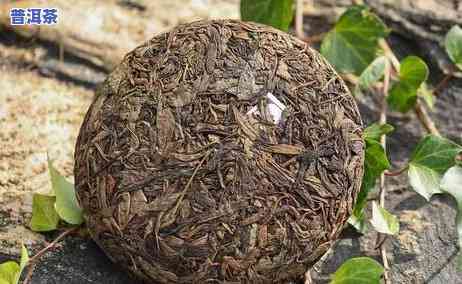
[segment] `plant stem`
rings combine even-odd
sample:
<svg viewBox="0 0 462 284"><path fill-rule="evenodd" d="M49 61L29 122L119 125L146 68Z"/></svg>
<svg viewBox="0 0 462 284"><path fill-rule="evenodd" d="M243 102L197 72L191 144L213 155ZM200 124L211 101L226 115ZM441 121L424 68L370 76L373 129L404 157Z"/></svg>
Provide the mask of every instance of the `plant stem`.
<svg viewBox="0 0 462 284"><path fill-rule="evenodd" d="M72 227L67 229L62 233L55 239L44 248L32 257L30 258L29 262L33 262L36 261L45 253L50 249L53 247L61 240L66 236L71 233L75 232L79 227Z"/></svg>
<svg viewBox="0 0 462 284"><path fill-rule="evenodd" d="M422 124L428 133L438 136L441 136L433 121L431 119L426 110L420 101L417 101L414 110L419 120Z"/></svg>
<svg viewBox="0 0 462 284"><path fill-rule="evenodd" d="M72 227L67 229L56 238L44 248L41 250L39 252L29 259L29 269L24 281L23 284L27 284L31 280L33 272L35 268L35 266L38 261L45 253L56 245L61 240L68 235L76 231L80 228L78 227Z"/></svg>
<svg viewBox="0 0 462 284"><path fill-rule="evenodd" d="M393 67L397 73L399 73L400 67L400 63L396 56L393 52L388 44L385 39L381 39L380 41L379 39L379 46L384 50L385 54L390 60L392 64Z"/></svg>
<svg viewBox="0 0 462 284"><path fill-rule="evenodd" d="M384 175L387 176L397 176L401 174L407 170L408 168L408 166L406 166L402 168L393 172L394 171L388 171L388 170L384 172Z"/></svg>
<svg viewBox="0 0 462 284"><path fill-rule="evenodd" d="M387 190L387 193L394 192L402 192L408 188L405 187L396 187L392 188L388 188ZM379 193L375 194L369 194L367 200L368 202L372 201L376 201L379 200Z"/></svg>
<svg viewBox="0 0 462 284"><path fill-rule="evenodd" d="M419 100L417 100L414 109L417 117L426 130L428 132L432 134L437 136L441 136L438 130L422 104ZM400 63L396 56L391 49L386 40L382 39L379 42L380 47L384 50L385 54L390 60L396 72L399 73L400 67Z"/></svg>
<svg viewBox="0 0 462 284"><path fill-rule="evenodd" d="M23 282L23 284L28 284L30 281L32 277L33 273L35 269L36 263L32 263L29 268L28 272Z"/></svg>
<svg viewBox="0 0 462 284"><path fill-rule="evenodd" d="M303 0L296 0L295 20L295 33L298 38L302 39L305 37L303 29Z"/></svg>
<svg viewBox="0 0 462 284"><path fill-rule="evenodd" d="M304 284L313 284L313 281L311 275L311 269L309 270L307 270L305 274L305 279Z"/></svg>
<svg viewBox="0 0 462 284"><path fill-rule="evenodd" d="M449 72L451 73L445 75L443 79L436 85L433 91L433 95L437 96L438 95L440 94L441 90L445 88L450 80L453 76L453 71Z"/></svg>
<svg viewBox="0 0 462 284"><path fill-rule="evenodd" d="M383 95L381 107L379 120L379 124L385 124L387 121L387 97L389 88L391 72L391 67L387 62L385 69L384 81L383 90ZM390 268L388 262L386 249L384 245L384 242L380 242L379 246L382 258L382 262L384 267L384 278L385 284L391 283L390 282L388 273ZM382 208L385 208L385 197L386 193L385 180L385 175L383 172L380 177L379 198L379 203ZM380 138L380 141L383 148L386 152L386 135L382 135ZM378 233L378 238L379 240L382 234Z"/></svg>
<svg viewBox="0 0 462 284"><path fill-rule="evenodd" d="M311 44L321 42L326 34L327 33L319 33L321 34L311 35L313 36L304 37L303 40L304 41Z"/></svg>

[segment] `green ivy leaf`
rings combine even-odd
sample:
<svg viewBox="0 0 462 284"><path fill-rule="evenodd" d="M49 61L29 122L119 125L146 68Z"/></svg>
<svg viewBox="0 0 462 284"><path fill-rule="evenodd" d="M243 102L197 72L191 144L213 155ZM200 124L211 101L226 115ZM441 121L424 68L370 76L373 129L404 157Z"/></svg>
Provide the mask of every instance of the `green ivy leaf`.
<svg viewBox="0 0 462 284"><path fill-rule="evenodd" d="M241 19L245 21L251 21L268 25L272 26L283 31L288 31L288 28L293 18L293 0L241 0L240 5Z"/></svg>
<svg viewBox="0 0 462 284"><path fill-rule="evenodd" d="M14 283L19 283L20 277L24 269L28 263L29 261L29 257L27 249L24 245L22 245L21 250L21 255L19 267L19 271L17 274L15 280L17 281Z"/></svg>
<svg viewBox="0 0 462 284"><path fill-rule="evenodd" d="M393 126L389 124L384 124L374 123L370 125L364 130L364 137L365 139L369 139L379 141L381 136L384 135L388 134L395 130Z"/></svg>
<svg viewBox="0 0 462 284"><path fill-rule="evenodd" d="M376 231L384 234L395 235L399 232L399 222L396 216L395 216L390 213L384 208L379 205L374 201L372 205L372 216L371 223Z"/></svg>
<svg viewBox="0 0 462 284"><path fill-rule="evenodd" d="M356 231L362 234L364 234L367 232L368 228L365 215L362 211L361 214L358 216L352 214L348 220L348 223L356 229Z"/></svg>
<svg viewBox="0 0 462 284"><path fill-rule="evenodd" d="M375 180L379 177L382 172L390 167L390 164L386 155L385 151L380 143L377 141L369 139L365 139L366 143L365 162L365 172L366 184L374 186L375 184Z"/></svg>
<svg viewBox="0 0 462 284"><path fill-rule="evenodd" d="M448 169L454 165L454 159L456 155L462 151L462 146L459 145L445 138L440 137L433 135L426 135L418 144L414 150L411 156L411 163L415 164L419 164L430 168L436 171L440 174L443 174Z"/></svg>
<svg viewBox="0 0 462 284"><path fill-rule="evenodd" d="M408 174L409 182L412 188L418 193L423 196L428 202L433 194L441 193L439 186L441 177L438 173L430 168L416 164L409 164Z"/></svg>
<svg viewBox="0 0 462 284"><path fill-rule="evenodd" d="M357 231L361 233L365 233L367 229L366 218L364 213L364 209L367 203L367 198L370 192L375 186L375 178L372 182L372 178L366 176L366 170L365 168L362 184L359 192L357 198L352 214L348 219L348 223L352 225Z"/></svg>
<svg viewBox="0 0 462 284"><path fill-rule="evenodd" d="M442 180L441 181L441 187L444 192L448 193L454 197L459 205L462 206L462 167L460 166L454 166L450 168L449 168L443 176Z"/></svg>
<svg viewBox="0 0 462 284"><path fill-rule="evenodd" d="M440 187L441 176L451 167L455 164L455 156L462 151L462 147L445 138L432 135L428 135L419 142L411 156L408 173L410 184L414 190L428 200L430 199L433 194L441 192Z"/></svg>
<svg viewBox="0 0 462 284"><path fill-rule="evenodd" d="M408 84L399 82L394 85L387 99L388 103L392 109L405 113L414 106L417 100L417 90L413 87Z"/></svg>
<svg viewBox="0 0 462 284"><path fill-rule="evenodd" d="M331 64L333 64L337 71L344 73L353 73L357 75L361 74L366 67L375 59L378 51L378 40L388 35L389 31L383 22L365 6L352 6L340 17L335 26L325 37L321 45L321 54L325 56Z"/></svg>
<svg viewBox="0 0 462 284"><path fill-rule="evenodd" d="M384 271L383 267L376 261L370 258L366 257L358 257L356 258L352 258L343 263L340 267L335 273L330 284L379 284L381 276Z"/></svg>
<svg viewBox="0 0 462 284"><path fill-rule="evenodd" d="M445 43L446 51L451 59L458 68L462 70L462 30L459 26L455 25L450 30L446 35L445 39Z"/></svg>
<svg viewBox="0 0 462 284"><path fill-rule="evenodd" d="M22 245L21 252L21 257L19 266L15 261L10 261L0 264L0 284L18 284L20 279L21 274L23 270L27 264L29 260L29 258L27 250L24 245Z"/></svg>
<svg viewBox="0 0 462 284"><path fill-rule="evenodd" d="M417 100L417 92L420 87L427 79L429 71L425 62L417 56L407 56L401 63L399 75L399 81L393 86L387 99L388 103L392 109L402 112L406 112L414 106Z"/></svg>
<svg viewBox="0 0 462 284"><path fill-rule="evenodd" d="M365 159L364 166L365 168L360 192L359 192L355 206L353 210L353 215L355 219L351 219L349 223L357 224L357 220L358 221L364 220L363 210L367 202L367 198L369 193L371 189L375 187L376 180L381 174L384 171L390 167L390 164L386 155L385 151L379 142L375 140L369 139L365 139L366 143Z"/></svg>
<svg viewBox="0 0 462 284"><path fill-rule="evenodd" d="M370 88L383 77L388 63L387 57L383 56L378 56L361 74L358 83L356 87L355 94L360 94L362 90L366 90Z"/></svg>
<svg viewBox="0 0 462 284"><path fill-rule="evenodd" d="M39 232L55 230L57 227L60 219L56 211L54 206L56 198L55 196L51 196L39 194L34 194L33 197L32 213L32 217L30 226L33 231Z"/></svg>
<svg viewBox="0 0 462 284"><path fill-rule="evenodd" d="M56 196L55 209L59 216L65 221L70 224L78 225L83 222L83 218L82 209L79 207L76 196L74 186L65 179L53 166L50 160L48 160L48 166L50 174L52 186L54 192Z"/></svg>
<svg viewBox="0 0 462 284"><path fill-rule="evenodd" d="M12 261L10 261L0 264L0 283L15 284L17 284L17 276L20 270L20 266L16 262Z"/></svg>
<svg viewBox="0 0 462 284"><path fill-rule="evenodd" d="M458 166L453 166L447 170L443 177L441 181L441 190L453 196L457 203L458 207L458 211L456 219L456 223L458 235L459 247L462 247L462 167ZM459 251L457 269L462 272L462 255Z"/></svg>
<svg viewBox="0 0 462 284"><path fill-rule="evenodd" d="M24 245L22 245L21 250L20 268L21 270L22 271L28 263L29 261L29 257L27 249Z"/></svg>
<svg viewBox="0 0 462 284"><path fill-rule="evenodd" d="M435 97L432 91L429 90L427 84L424 82L421 86L417 93L426 103L430 110L433 110L434 108L435 101Z"/></svg>
<svg viewBox="0 0 462 284"><path fill-rule="evenodd" d="M364 162L365 167L362 184L353 212L348 221L358 232L364 233L367 229L367 225L363 210L367 202L367 198L369 193L375 185L377 179L383 171L390 167L389 161L383 148L378 141L382 134L387 134L394 130L393 125L373 123L364 130L364 138L366 142L365 163Z"/></svg>

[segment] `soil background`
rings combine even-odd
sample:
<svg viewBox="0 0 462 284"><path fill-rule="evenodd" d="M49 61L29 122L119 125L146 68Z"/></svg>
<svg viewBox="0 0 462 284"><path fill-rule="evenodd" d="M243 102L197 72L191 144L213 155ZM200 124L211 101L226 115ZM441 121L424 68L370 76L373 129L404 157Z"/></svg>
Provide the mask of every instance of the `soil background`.
<svg viewBox="0 0 462 284"><path fill-rule="evenodd" d="M74 143L85 113L92 99L94 90L109 72L100 62L66 49L66 40L72 36L105 46L107 53L113 52L113 61L118 62L123 54L155 35L181 23L207 18L239 18L239 0L190 0L148 1L136 0L114 1L79 1L71 5L63 1L21 1L21 5L36 4L60 7L69 17L62 15L60 25L53 29L65 31L62 42L53 42L53 30L33 36L16 32L0 25L0 263L9 259L17 259L21 241L27 246L32 255L60 233L38 234L27 229L32 209L32 193L37 192L49 192L51 188L46 164L47 153L58 170L72 181ZM410 189L406 177L387 178L387 196L386 207L400 218L401 229L398 236L388 238L387 242L393 283L462 283L462 273L456 272L457 236L455 226L456 204L450 197L442 195L433 197L429 203ZM67 237L58 247L46 253L36 267L31 284L60 283L76 284L96 283L109 284L136 283L110 261L87 235ZM371 231L362 236L348 228L324 261L315 266L312 272L314 283L327 283L330 275L347 259L353 256L370 256L380 261L375 242L376 234ZM453 78L438 97L436 107L430 114L443 135L457 142L462 143L462 79ZM391 113L388 120L397 129L388 138L388 150L394 169L404 165L414 146L425 132L412 113L406 115ZM389 40L400 57L412 54L423 56L428 62L432 62L416 43L393 34ZM359 104L365 125L378 120L378 98L371 93L360 100ZM330 28L330 24L319 19L305 18L305 33L315 35ZM436 66L431 66L430 81L434 86L443 76Z"/></svg>

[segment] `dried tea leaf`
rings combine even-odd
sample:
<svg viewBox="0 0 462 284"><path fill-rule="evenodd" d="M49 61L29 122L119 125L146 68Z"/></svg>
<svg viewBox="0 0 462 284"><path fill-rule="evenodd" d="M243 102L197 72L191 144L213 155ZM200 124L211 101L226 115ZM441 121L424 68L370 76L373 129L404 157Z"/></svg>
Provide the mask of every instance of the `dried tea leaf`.
<svg viewBox="0 0 462 284"><path fill-rule="evenodd" d="M351 212L363 175L364 145L361 119L355 101L342 80L333 69L314 49L294 37L267 26L232 20L209 20L180 25L171 31L154 37L125 56L115 75L110 75L85 118L76 143L74 169L77 194L85 213L90 233L112 259L145 282L160 283L204 283L208 282L257 283L264 282L285 283L300 278L333 244ZM285 1L273 1L272 7L281 7ZM380 167L384 162L372 160L371 165Z"/></svg>
<svg viewBox="0 0 462 284"><path fill-rule="evenodd" d="M153 201L153 202L146 204L145 209L145 210L152 211L166 211L170 209L176 202L178 199L182 194L180 193L175 193L177 194L166 195L168 196L158 198Z"/></svg>
<svg viewBox="0 0 462 284"><path fill-rule="evenodd" d="M162 106L162 104L159 104L159 108L156 122L158 126L157 142L162 151L159 152L163 153L166 150L168 142L172 140L175 130L175 119L173 114L171 110Z"/></svg>
<svg viewBox="0 0 462 284"><path fill-rule="evenodd" d="M137 214L141 214L145 211L146 205L148 201L145 194L144 194L142 190L137 190L132 193L131 197L130 208L130 213L131 217L132 217Z"/></svg>
<svg viewBox="0 0 462 284"><path fill-rule="evenodd" d="M130 193L126 192L125 192L120 195L120 200L118 204L117 217L119 227L123 230L127 225L130 219L131 215L130 216L131 198Z"/></svg>
<svg viewBox="0 0 462 284"><path fill-rule="evenodd" d="M266 151L272 153L290 155L298 155L304 152L304 150L305 150L303 146L294 145L286 144L278 144L276 145L266 145L261 148Z"/></svg>
<svg viewBox="0 0 462 284"><path fill-rule="evenodd" d="M241 74L239 78L238 85L238 93L237 95L240 100L248 100L252 98L254 94L255 78L250 66L247 64L245 68Z"/></svg>
<svg viewBox="0 0 462 284"><path fill-rule="evenodd" d="M183 107L191 103L194 99L196 95L194 91L190 90L185 87L179 87L179 88L175 90L171 93L166 95L168 98L169 105L173 107Z"/></svg>
<svg viewBox="0 0 462 284"><path fill-rule="evenodd" d="M257 136L257 131L250 125L249 121L245 116L241 114L237 108L233 106L232 109L233 112L236 120L241 129L248 138L252 141L256 140Z"/></svg>

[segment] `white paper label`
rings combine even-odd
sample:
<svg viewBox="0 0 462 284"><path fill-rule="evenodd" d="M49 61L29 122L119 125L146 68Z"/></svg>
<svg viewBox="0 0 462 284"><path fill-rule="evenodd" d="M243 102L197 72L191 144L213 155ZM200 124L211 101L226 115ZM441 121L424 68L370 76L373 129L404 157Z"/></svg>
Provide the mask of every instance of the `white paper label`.
<svg viewBox="0 0 462 284"><path fill-rule="evenodd" d="M268 111L271 115L275 124L279 123L280 119L281 119L282 113L286 107L285 106L285 105L280 102L272 93L268 92L266 96L268 100L268 104L267 105ZM259 114L258 108L259 107L255 106L251 108L247 114L248 115L255 114L253 113Z"/></svg>

